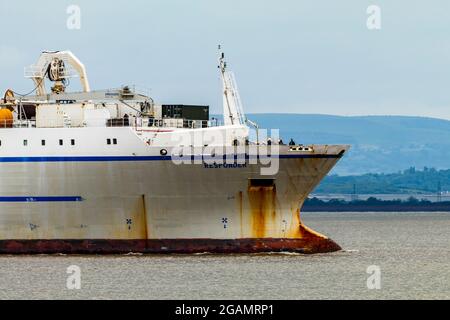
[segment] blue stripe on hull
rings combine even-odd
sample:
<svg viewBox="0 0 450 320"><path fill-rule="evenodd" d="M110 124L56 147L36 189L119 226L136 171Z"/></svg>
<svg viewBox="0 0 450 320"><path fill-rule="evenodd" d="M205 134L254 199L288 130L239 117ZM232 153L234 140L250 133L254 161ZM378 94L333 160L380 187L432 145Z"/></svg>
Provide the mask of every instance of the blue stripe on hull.
<svg viewBox="0 0 450 320"><path fill-rule="evenodd" d="M172 160L171 156L50 156L46 157L0 157L0 162L106 162L129 161L163 161ZM342 154L306 154L290 155L284 154L279 156L280 159L297 158L340 158ZM207 156L202 159L213 159L212 157L207 157ZM259 158L267 158L267 156L263 156ZM200 157L194 157L197 159L201 159ZM244 158L249 159L248 155ZM256 158L253 155L252 158ZM276 156L272 157L276 159Z"/></svg>
<svg viewBox="0 0 450 320"><path fill-rule="evenodd" d="M80 196L0 196L0 202L74 202L83 201L83 198Z"/></svg>

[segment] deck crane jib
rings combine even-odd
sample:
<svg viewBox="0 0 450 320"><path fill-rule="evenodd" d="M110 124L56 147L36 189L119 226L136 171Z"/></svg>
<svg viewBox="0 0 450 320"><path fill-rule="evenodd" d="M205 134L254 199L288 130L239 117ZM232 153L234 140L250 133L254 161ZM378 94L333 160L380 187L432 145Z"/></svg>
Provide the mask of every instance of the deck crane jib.
<svg viewBox="0 0 450 320"><path fill-rule="evenodd" d="M25 77L32 79L36 87L36 93L39 97L47 94L45 83L46 79L54 83L51 89L51 93L56 94L64 93L67 85L68 79L78 75L84 93L85 92L90 92L90 88L85 67L77 57L71 51L43 51L36 64L25 68Z"/></svg>

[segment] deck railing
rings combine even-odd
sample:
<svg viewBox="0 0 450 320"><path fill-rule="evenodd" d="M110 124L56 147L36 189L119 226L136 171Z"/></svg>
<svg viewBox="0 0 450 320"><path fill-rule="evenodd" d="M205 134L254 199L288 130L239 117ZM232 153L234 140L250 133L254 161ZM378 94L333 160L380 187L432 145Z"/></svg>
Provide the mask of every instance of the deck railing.
<svg viewBox="0 0 450 320"><path fill-rule="evenodd" d="M106 123L106 127L121 127L125 126L140 127L159 127L182 128L193 128L191 129L199 128L214 127L222 125L221 121L215 120L194 120L178 119L170 118L164 119L142 118L118 118L116 119L108 119Z"/></svg>
<svg viewBox="0 0 450 320"><path fill-rule="evenodd" d="M0 128L28 128L35 127L35 121L31 120L15 120L5 119L1 119L0 122Z"/></svg>
<svg viewBox="0 0 450 320"><path fill-rule="evenodd" d="M101 119L91 119L86 121L86 122L74 124L68 119L59 118L57 119L46 119L38 124L39 127L45 128L84 127L135 127L186 128L196 129L199 128L215 127L223 125L223 123L217 119L209 120L197 120L175 119L171 118L167 119L138 118L132 117L130 118L119 118L109 119L105 121ZM0 128L32 128L37 127L36 120L23 120L1 119L0 122Z"/></svg>

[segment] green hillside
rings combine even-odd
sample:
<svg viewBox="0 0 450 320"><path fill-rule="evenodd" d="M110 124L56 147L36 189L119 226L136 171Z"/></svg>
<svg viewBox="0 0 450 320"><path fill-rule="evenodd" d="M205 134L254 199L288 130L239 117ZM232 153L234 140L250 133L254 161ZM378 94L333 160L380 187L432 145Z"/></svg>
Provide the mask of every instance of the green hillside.
<svg viewBox="0 0 450 320"><path fill-rule="evenodd" d="M439 191L450 191L450 170L437 170L433 168L424 168L421 170L416 170L414 167L401 172L388 174L368 174L353 176L346 176L330 175L326 177L316 189L314 193L318 194L323 193L330 193L349 194L353 193L355 187L358 194L366 194L389 193L396 194L400 193L405 194L435 193Z"/></svg>

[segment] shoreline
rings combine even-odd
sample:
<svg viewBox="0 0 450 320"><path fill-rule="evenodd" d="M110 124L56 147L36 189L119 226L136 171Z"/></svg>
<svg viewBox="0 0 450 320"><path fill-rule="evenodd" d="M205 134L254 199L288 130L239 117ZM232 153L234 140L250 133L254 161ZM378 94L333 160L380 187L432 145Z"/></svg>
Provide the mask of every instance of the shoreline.
<svg viewBox="0 0 450 320"><path fill-rule="evenodd" d="M438 202L433 202L411 198L406 201L398 200L381 200L372 197L366 200L358 200L348 201L337 199L332 199L328 201L324 201L317 198L311 198L306 200L302 208L301 212L450 212L450 201Z"/></svg>

